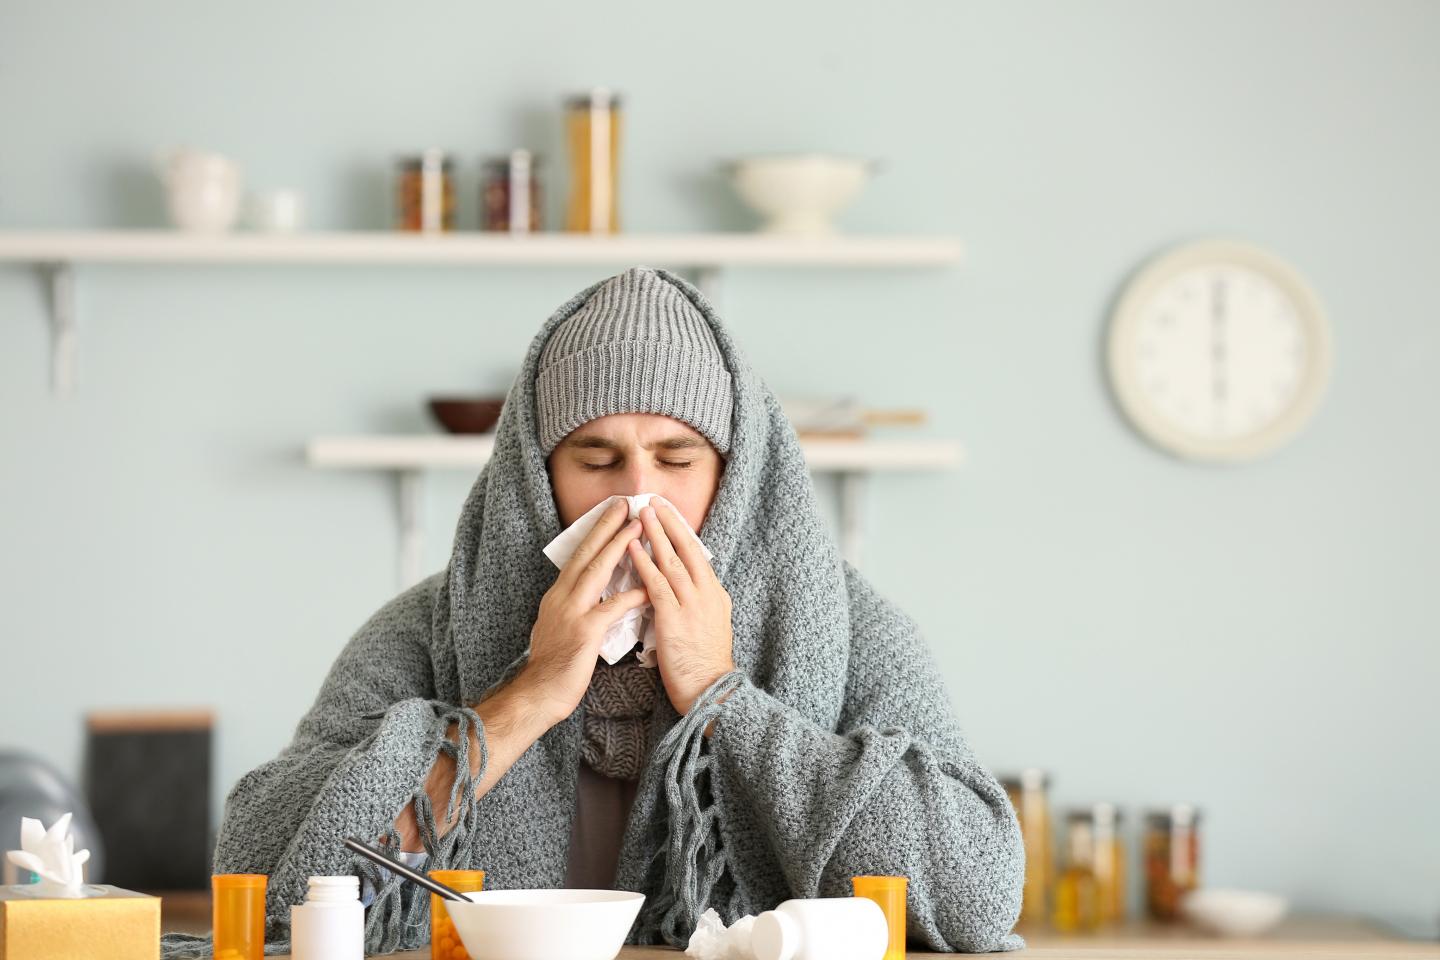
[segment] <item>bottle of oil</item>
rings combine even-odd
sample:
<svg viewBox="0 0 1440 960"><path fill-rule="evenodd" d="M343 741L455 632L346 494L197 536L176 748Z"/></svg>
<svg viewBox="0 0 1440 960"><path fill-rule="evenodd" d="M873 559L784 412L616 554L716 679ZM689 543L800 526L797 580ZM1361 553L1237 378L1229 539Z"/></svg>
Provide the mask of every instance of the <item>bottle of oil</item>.
<svg viewBox="0 0 1440 960"><path fill-rule="evenodd" d="M1017 814L1025 848L1026 871L1020 923L1026 925L1045 922L1049 914L1049 900L1054 870L1051 822L1047 792L1049 783L1049 776L1044 770L1032 767L1022 770L1019 775L1000 779Z"/></svg>
<svg viewBox="0 0 1440 960"><path fill-rule="evenodd" d="M1095 835L1093 811L1087 808L1070 811L1067 817L1067 834L1062 868L1055 883L1051 921L1055 930L1066 933L1094 931L1101 923L1099 886L1095 872Z"/></svg>

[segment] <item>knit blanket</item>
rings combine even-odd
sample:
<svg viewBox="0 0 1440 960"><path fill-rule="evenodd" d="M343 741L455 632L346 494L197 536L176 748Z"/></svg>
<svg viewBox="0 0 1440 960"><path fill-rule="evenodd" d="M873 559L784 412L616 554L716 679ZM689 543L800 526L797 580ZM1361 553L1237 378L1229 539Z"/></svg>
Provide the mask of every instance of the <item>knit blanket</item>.
<svg viewBox="0 0 1440 960"><path fill-rule="evenodd" d="M622 841L615 887L647 894L627 943L685 945L701 913L713 906L727 924L792 897L850 896L853 875L908 876L908 938L920 950L977 952L1017 950L1026 945L1011 929L1020 911L1025 859L1017 818L1005 791L967 745L935 662L915 623L841 558L822 514L795 431L704 296L683 277L656 269L696 305L711 324L734 380L733 445L714 501L699 534L732 601L735 670L714 681L683 718L659 695L650 718L650 753ZM472 788L484 772L484 729L473 706L523 665L540 600L559 572L541 550L562 528L536 430L534 383L540 352L550 332L601 287L603 280L577 293L542 324L507 395L493 448L462 509L448 566L383 605L347 642L290 742L277 757L242 777L227 796L215 856L215 873L267 873L267 952L288 949L289 906L302 901L310 875L361 874L378 890L366 913L367 953L412 949L428 941L428 893L376 869L340 844L345 837L380 838L398 850L393 820L408 803L419 818L429 869L485 869L487 889L563 887L583 737L582 709L549 730L477 801ZM441 749L455 757L460 774L449 799L459 823L441 838L422 781ZM166 935L166 957L205 955L208 939ZM468 732L480 734L480 776L469 776ZM459 745L444 736L451 723L459 726Z"/></svg>

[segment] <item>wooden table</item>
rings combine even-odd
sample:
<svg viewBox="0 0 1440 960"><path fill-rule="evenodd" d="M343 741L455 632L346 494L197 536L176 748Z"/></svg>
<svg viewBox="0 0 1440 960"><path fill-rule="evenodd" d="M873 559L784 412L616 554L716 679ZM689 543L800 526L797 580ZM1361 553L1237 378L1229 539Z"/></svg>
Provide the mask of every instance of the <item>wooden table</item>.
<svg viewBox="0 0 1440 960"><path fill-rule="evenodd" d="M1215 960L1268 960L1279 957L1312 960L1360 960L1364 958L1440 960L1440 944L1396 939L1363 919L1331 916L1299 916L1290 918L1262 937L1243 939L1208 938L1184 927L1137 923L1093 935L1064 935L1042 930L1019 930L1029 945L1027 950L991 955L1042 960ZM674 948L626 946L621 949L618 960L674 960L685 955ZM430 960L429 948L390 955L395 960ZM954 958L958 955L910 951L908 958Z"/></svg>

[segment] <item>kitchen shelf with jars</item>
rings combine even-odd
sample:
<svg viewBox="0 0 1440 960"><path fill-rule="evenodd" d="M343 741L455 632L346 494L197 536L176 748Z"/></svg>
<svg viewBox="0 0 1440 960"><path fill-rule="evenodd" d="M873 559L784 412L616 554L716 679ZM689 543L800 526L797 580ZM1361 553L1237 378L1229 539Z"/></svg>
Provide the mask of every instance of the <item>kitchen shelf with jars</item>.
<svg viewBox="0 0 1440 960"><path fill-rule="evenodd" d="M296 190L246 187L237 160L205 150L179 149L159 156L157 173L165 188L170 229L0 231L0 262L34 265L48 289L52 388L60 396L74 391L78 332L75 293L77 266L88 264L320 265L613 266L654 265L688 273L709 299L719 303L721 272L728 267L941 268L960 263L964 248L955 236L853 235L838 231L831 220L860 190L880 163L869 159L814 152L741 156L717 162L741 200L764 219L753 232L629 233L620 229L621 96L606 88L595 88L563 100L564 170L556 173L566 189L563 224L544 223L547 167L543 154L522 148L485 158L469 176L478 176L477 210L461 219L457 197L457 157L437 147L395 158L391 230L317 231L306 228L304 199ZM400 577L407 585L418 579L422 539L419 504L426 470L480 468L489 457L491 439L483 436L317 437L306 449L311 466L392 471L399 475ZM839 478L840 542L847 558L859 565L863 478L880 471L949 469L961 460L960 445L948 440L870 441L862 429L842 440L835 434L805 439L805 454L812 470Z"/></svg>
<svg viewBox="0 0 1440 960"><path fill-rule="evenodd" d="M74 390L78 333L75 299L76 267L82 264L296 264L526 266L628 266L642 263L687 272L711 300L718 303L721 270L730 267L924 268L954 265L964 255L960 241L952 236L849 235L836 230L830 219L853 198L880 164L867 159L816 153L754 155L719 161L741 199L765 219L754 232L622 233L619 201L622 98L608 88L595 88L563 100L563 137L567 154L565 222L554 229L544 224L544 156L523 147L484 159L479 166L478 211L462 225L458 213L456 156L434 147L395 160L393 231L315 231L304 229L304 197L291 189L245 189L240 164L227 156L196 149L175 150L159 156L157 172L164 185L172 229L0 231L0 261L36 266L49 294L52 390L62 396ZM247 229L235 232L243 204Z"/></svg>

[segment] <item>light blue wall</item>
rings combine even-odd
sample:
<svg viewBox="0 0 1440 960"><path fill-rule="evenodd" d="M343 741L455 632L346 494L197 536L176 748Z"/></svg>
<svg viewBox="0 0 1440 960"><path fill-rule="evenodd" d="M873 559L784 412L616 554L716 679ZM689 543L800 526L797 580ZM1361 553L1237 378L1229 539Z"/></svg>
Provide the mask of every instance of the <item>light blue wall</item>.
<svg viewBox="0 0 1440 960"><path fill-rule="evenodd" d="M1440 223L1440 7L1432 3L834 3L217 4L7 0L0 8L0 228L157 225L162 212L147 157L161 144L197 142L240 158L256 185L300 187L318 227L381 227L392 153L439 143L465 158L464 214L473 217L475 156L526 144L559 160L557 103L564 92L603 82L628 96L623 213L633 231L747 228L752 221L714 172L717 158L752 151L818 148L885 158L889 166L843 219L852 231L958 233L970 247L966 264L950 271L733 270L722 310L764 377L782 394L851 386L875 405L929 407L933 435L962 438L971 456L956 474L888 479L872 487L868 572L920 622L943 663L963 724L984 761L1000 771L1034 763L1053 770L1059 805L1108 797L1130 809L1184 798L1204 807L1209 883L1283 890L1305 908L1432 916L1440 902L1437 558L1440 401L1436 223ZM219 711L219 790L281 748L349 633L393 593L394 493L387 477L306 470L299 450L315 434L426 429L421 398L434 391L504 389L538 323L576 290L612 270L86 267L80 274L82 385L74 400L52 401L40 285L27 269L0 268L0 638L4 651L0 743L35 749L78 774L82 710L99 706L212 704ZM1277 456L1232 470L1187 466L1147 448L1114 412L1098 361L1106 310L1127 272L1168 244L1214 234L1250 239L1286 258L1309 278L1331 312L1338 355L1331 389L1311 426ZM430 485L428 569L441 567L469 477L445 474Z"/></svg>

